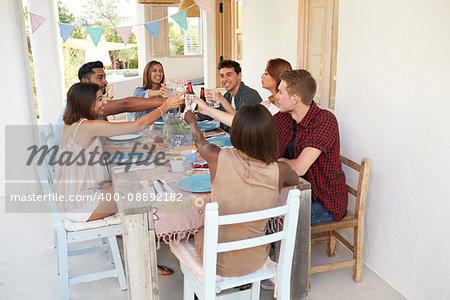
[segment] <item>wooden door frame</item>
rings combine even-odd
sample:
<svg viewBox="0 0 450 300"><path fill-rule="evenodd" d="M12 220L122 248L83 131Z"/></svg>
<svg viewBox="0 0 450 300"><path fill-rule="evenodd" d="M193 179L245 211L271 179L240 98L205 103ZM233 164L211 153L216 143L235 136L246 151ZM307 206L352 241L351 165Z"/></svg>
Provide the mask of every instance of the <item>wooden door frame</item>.
<svg viewBox="0 0 450 300"><path fill-rule="evenodd" d="M220 58L223 57L223 59L233 59L233 48L235 43L233 41L234 31L233 4L234 0L215 0L216 7L215 16L216 32L215 36L216 42L216 67L220 61ZM218 87L220 80L220 76L217 70L216 72L216 87ZM223 13L220 13L220 6L222 2L223 8Z"/></svg>
<svg viewBox="0 0 450 300"><path fill-rule="evenodd" d="M322 76L322 80L321 84L322 90L320 91L322 96L320 106L324 108L330 108L331 77L331 70L333 38L333 30L337 30L333 26L333 18L336 17L333 12L339 7L335 7L335 0L326 0L328 4L326 12L326 16L327 24L324 33L324 46ZM308 62L309 20L309 5L312 0L298 0L298 29L297 62L297 67L308 70L309 69ZM331 22L327 21L331 20Z"/></svg>

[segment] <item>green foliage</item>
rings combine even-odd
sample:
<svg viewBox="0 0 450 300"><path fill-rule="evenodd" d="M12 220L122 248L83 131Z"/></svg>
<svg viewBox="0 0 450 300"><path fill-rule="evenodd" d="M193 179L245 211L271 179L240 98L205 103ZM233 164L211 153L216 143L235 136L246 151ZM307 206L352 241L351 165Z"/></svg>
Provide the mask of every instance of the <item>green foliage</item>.
<svg viewBox="0 0 450 300"><path fill-rule="evenodd" d="M169 24L169 39L170 51L170 55L184 55L184 40L183 33L179 24L174 21L170 21Z"/></svg>
<svg viewBox="0 0 450 300"><path fill-rule="evenodd" d="M58 7L59 19L61 23L74 25L76 20L74 15L68 10L66 5L62 4L63 3L59 0L58 3ZM85 39L87 35L87 32L79 27L75 27L75 28L71 34L71 38Z"/></svg>
<svg viewBox="0 0 450 300"><path fill-rule="evenodd" d="M58 9L60 18L60 22L68 24L77 25L86 27L105 28L111 28L119 26L129 18L121 16L118 6L121 1L130 2L130 0L89 0L83 7L83 11L81 16L77 18L59 0L58 3ZM113 63L113 68L137 68L138 64L137 47L128 49L109 51L110 58ZM84 63L84 51L73 49L68 50L64 49L65 73L66 86L76 78L76 73L79 66ZM102 34L107 42L123 43L122 39L114 29L105 29ZM75 28L71 35L72 38L86 39L88 34L86 29L78 27ZM128 43L137 43L137 37L131 32ZM68 66L67 63L76 65ZM76 67L76 72L72 69Z"/></svg>
<svg viewBox="0 0 450 300"><path fill-rule="evenodd" d="M39 113L37 107L36 87L35 82L34 64L31 49L30 35L30 31L29 24L27 7L24 4L23 8L24 12L24 17L25 25L27 40L28 51L30 67L31 71L32 81L32 85L34 98L34 102L36 110L36 114L39 121Z"/></svg>
<svg viewBox="0 0 450 300"><path fill-rule="evenodd" d="M67 91L71 85L79 81L78 76L78 71L79 67L84 63L84 50L70 48L68 47L63 47L64 70L65 82L65 87Z"/></svg>

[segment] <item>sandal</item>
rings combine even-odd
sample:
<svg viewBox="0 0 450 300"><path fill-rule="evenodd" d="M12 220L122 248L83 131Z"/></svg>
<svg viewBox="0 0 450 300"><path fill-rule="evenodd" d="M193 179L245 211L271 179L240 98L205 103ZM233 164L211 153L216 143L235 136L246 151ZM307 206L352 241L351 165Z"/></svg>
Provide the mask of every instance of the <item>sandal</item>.
<svg viewBox="0 0 450 300"><path fill-rule="evenodd" d="M157 265L158 269L158 275L165 276L167 276L173 274L174 271L170 268L166 266L161 265Z"/></svg>

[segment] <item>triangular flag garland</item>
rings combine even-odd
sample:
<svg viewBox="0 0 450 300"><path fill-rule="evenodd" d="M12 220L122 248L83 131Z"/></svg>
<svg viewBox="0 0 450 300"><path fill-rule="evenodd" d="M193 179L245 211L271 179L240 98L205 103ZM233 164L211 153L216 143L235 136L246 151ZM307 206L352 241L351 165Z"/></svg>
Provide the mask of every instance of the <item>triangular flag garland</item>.
<svg viewBox="0 0 450 300"><path fill-rule="evenodd" d="M159 28L160 21L171 17L183 28L187 31L187 25L186 10L196 5L205 10L210 14L212 14L212 6L211 0L201 0L196 3L188 7L184 10L175 14L158 19L148 23L114 28L117 32L126 46L130 36L131 30L133 26L144 25L151 35L156 39L158 38ZM97 46L104 29L114 29L112 28L88 28L81 26L76 27L86 28L95 46ZM57 22L59 26L61 35L64 43L68 39L76 26L71 24L68 24ZM29 12L32 31L33 34L47 19L47 18Z"/></svg>
<svg viewBox="0 0 450 300"><path fill-rule="evenodd" d="M124 27L120 27L116 28L117 33L118 33L125 45L126 47L128 42L132 28L132 26L128 26Z"/></svg>
<svg viewBox="0 0 450 300"><path fill-rule="evenodd" d="M47 19L47 18L34 14L30 12L29 13L30 17L30 20L32 31L33 34Z"/></svg>
<svg viewBox="0 0 450 300"><path fill-rule="evenodd" d="M150 34L157 40L158 36L159 30L160 21L155 21L153 22L152 22L144 24L145 27Z"/></svg>
<svg viewBox="0 0 450 300"><path fill-rule="evenodd" d="M212 15L212 4L211 0L201 0L197 2L196 1L196 5L205 10L210 15Z"/></svg>
<svg viewBox="0 0 450 300"><path fill-rule="evenodd" d="M181 11L173 15L171 15L171 18L174 20L182 27L186 30L187 30L187 23L186 14L186 10Z"/></svg>
<svg viewBox="0 0 450 300"><path fill-rule="evenodd" d="M73 31L75 27L74 25L70 25L62 23L58 23L60 30L60 31L63 41L64 44L69 37Z"/></svg>
<svg viewBox="0 0 450 300"><path fill-rule="evenodd" d="M90 36L96 47L97 47L98 43L99 40L102 34L104 29L102 28L87 28L88 31Z"/></svg>

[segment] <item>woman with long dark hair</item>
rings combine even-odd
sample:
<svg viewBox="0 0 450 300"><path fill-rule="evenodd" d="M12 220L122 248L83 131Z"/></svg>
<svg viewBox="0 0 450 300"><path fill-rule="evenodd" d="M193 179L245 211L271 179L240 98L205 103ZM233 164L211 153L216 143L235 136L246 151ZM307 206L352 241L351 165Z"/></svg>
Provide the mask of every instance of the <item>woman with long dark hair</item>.
<svg viewBox="0 0 450 300"><path fill-rule="evenodd" d="M234 116L229 137L235 149L221 149L215 145L208 142L198 127L195 116L191 111L185 112L185 120L189 123L194 140L200 154L208 163L210 169L212 201L219 203L219 215L242 213L272 208L279 196L281 190L284 185L298 185L298 176L286 163L278 162L278 151L276 129L274 121L268 110L259 104L252 104L241 107ZM269 250L268 245L217 254L217 274L228 277L245 275L256 271L266 262ZM220 226L218 238L220 243L265 235L265 227L267 219L249 223ZM195 244L197 252L201 260L203 256L203 228L201 228L195 236ZM231 191L240 191L237 194Z"/></svg>
<svg viewBox="0 0 450 300"><path fill-rule="evenodd" d="M61 143L57 156L57 162L55 172L55 189L56 193L63 195L65 201L61 201L58 206L64 218L74 221L84 222L103 218L117 212L117 207L115 201L106 201L115 198L110 196L113 192L110 182L110 176L106 167L100 137L126 134L142 130L155 121L170 108L177 107L180 100L176 94L152 112L133 122L112 123L99 119L102 114L106 101L98 84L83 82L72 85L67 94L67 105L63 117L64 122Z"/></svg>

